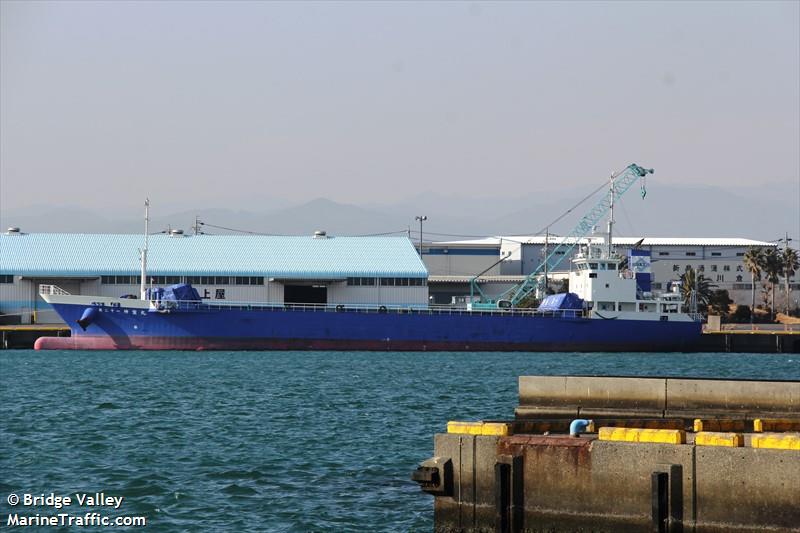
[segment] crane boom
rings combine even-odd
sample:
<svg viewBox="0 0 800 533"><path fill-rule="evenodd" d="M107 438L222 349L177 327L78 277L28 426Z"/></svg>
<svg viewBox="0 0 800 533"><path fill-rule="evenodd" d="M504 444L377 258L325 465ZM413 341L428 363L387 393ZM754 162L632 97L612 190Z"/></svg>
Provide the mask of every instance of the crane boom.
<svg viewBox="0 0 800 533"><path fill-rule="evenodd" d="M622 196L640 179L655 171L644 168L634 163L611 176L609 189L601 200L586 214L569 234L561 239L560 243L552 249L541 264L519 284L508 290L500 296L496 302L475 303L475 308L516 307L521 301L538 287L542 287L546 283L541 273L546 270L553 271L578 244L581 239L590 233L600 220L612 209L614 201Z"/></svg>

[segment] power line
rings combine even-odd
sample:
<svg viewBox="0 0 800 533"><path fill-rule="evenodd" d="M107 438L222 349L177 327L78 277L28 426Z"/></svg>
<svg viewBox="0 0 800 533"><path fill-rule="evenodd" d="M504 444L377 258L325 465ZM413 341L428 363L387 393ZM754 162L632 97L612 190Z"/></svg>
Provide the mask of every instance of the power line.
<svg viewBox="0 0 800 533"><path fill-rule="evenodd" d="M539 230L535 232L524 231L518 232L507 232L513 236L521 236L525 235L536 236L544 234L548 229L559 222L592 197L607 186L607 183L603 183L594 190L549 223ZM280 236L279 234L259 232L209 224L198 220L198 224L228 231L255 235L276 236ZM495 235L482 235L446 233L426 231L424 234L442 237L475 238L499 238ZM366 234L348 235L351 236L363 237L370 236L380 236L407 233L413 233L406 229L397 231L383 232ZM503 237L503 240L522 244L525 242ZM551 235L558 236L552 232Z"/></svg>
<svg viewBox="0 0 800 533"><path fill-rule="evenodd" d="M274 236L278 236L277 234L257 232L253 231L240 229L221 226L208 223L200 221L198 221L198 225L206 226L218 229L248 234L257 235Z"/></svg>

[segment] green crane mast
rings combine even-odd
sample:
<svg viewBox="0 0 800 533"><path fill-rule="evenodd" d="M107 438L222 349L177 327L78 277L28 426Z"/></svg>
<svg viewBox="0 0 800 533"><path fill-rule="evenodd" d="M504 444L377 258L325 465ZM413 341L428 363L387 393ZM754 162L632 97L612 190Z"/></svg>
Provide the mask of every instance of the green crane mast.
<svg viewBox="0 0 800 533"><path fill-rule="evenodd" d="M611 176L609 189L601 200L585 215L581 219L575 228L566 236L562 238L560 243L552 249L541 264L519 284L506 291L495 300L486 298L477 283L478 275L471 280L471 293L476 293L481 296L480 301L472 303L472 310L485 310L501 308L514 308L531 293L538 289L544 289L546 283L543 272L552 271L562 262L579 243L581 239L590 234L594 228L613 207L615 200L620 198L639 180L645 178L647 174L653 174L655 170L644 168L634 163ZM643 182L642 189L642 199L647 194ZM609 225L609 235L612 230ZM610 237L607 245L610 246Z"/></svg>

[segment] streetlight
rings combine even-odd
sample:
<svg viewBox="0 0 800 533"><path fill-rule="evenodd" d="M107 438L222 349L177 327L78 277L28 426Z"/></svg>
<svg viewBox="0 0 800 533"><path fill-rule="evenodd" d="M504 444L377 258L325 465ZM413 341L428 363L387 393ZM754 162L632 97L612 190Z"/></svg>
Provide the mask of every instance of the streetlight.
<svg viewBox="0 0 800 533"><path fill-rule="evenodd" d="M420 233L419 238L420 242L419 247L419 252L420 256L422 255L423 245L422 246L423 240L423 234L422 230L423 226L423 221L427 221L427 216L423 215L415 216L415 220L419 221L420 225Z"/></svg>
<svg viewBox="0 0 800 533"><path fill-rule="evenodd" d="M784 255L785 265L786 269L784 273L785 275L785 313L789 316L789 304L790 298L789 294L790 290L790 285L789 281L788 268L790 265L790 258L788 254L789 247L789 243L793 240L788 235L787 231L783 239L778 239L777 242L784 244Z"/></svg>

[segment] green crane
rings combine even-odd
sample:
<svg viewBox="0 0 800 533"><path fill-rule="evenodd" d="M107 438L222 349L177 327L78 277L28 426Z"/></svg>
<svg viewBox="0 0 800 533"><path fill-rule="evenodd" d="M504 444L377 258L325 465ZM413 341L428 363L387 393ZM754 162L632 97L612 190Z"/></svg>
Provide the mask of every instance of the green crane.
<svg viewBox="0 0 800 533"><path fill-rule="evenodd" d="M581 239L590 234L594 228L609 211L613 209L615 200L620 198L639 180L645 178L647 174L653 174L655 170L644 168L634 163L611 176L609 189L601 200L585 215L581 219L575 228L566 236L562 238L560 243L552 249L541 264L519 284L507 290L495 300L486 298L477 283L478 275L471 280L471 294L480 294L480 301L472 303L472 310L484 310L502 308L514 308L524 299L535 290L545 288L546 281L543 272L553 271L570 253L579 243ZM646 194L646 190L642 181L641 195L643 199ZM610 252L611 220L609 226L609 238L607 244Z"/></svg>

